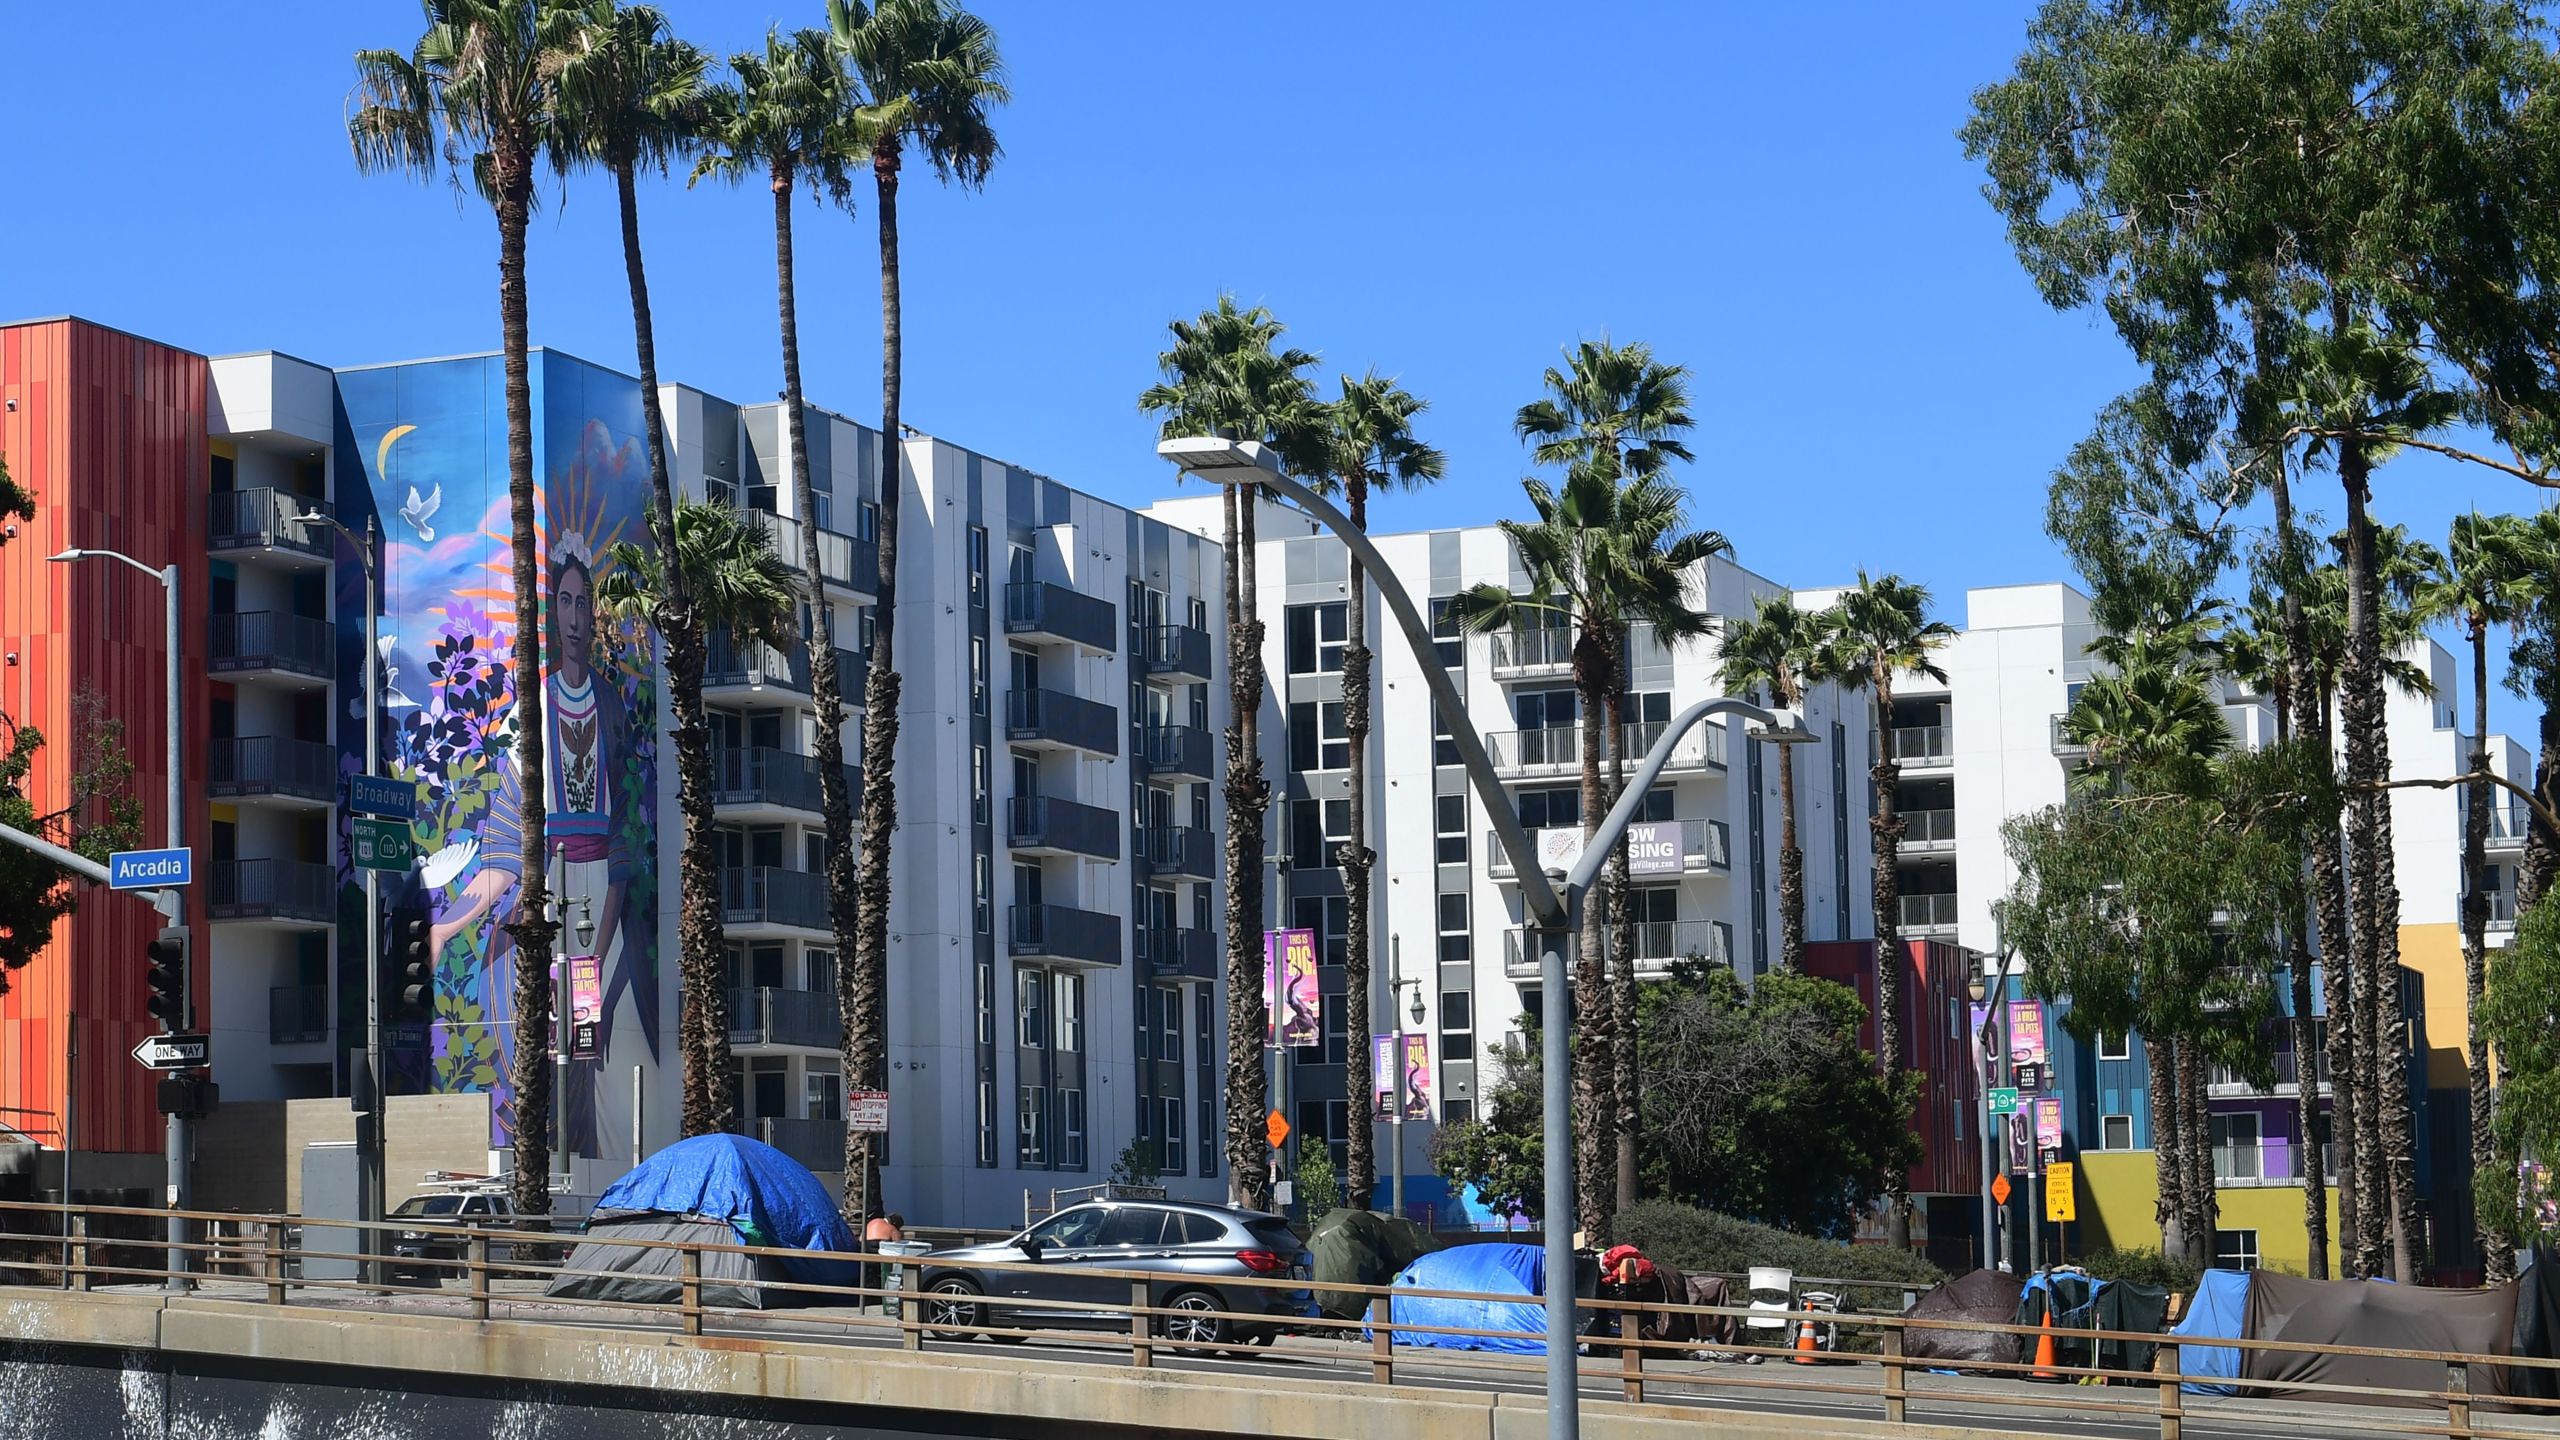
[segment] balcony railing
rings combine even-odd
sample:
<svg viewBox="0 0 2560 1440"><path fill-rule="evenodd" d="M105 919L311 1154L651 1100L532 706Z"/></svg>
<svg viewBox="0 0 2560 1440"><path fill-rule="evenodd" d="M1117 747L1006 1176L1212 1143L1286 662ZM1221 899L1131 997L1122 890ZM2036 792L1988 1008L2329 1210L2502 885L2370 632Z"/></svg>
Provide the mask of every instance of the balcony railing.
<svg viewBox="0 0 2560 1440"><path fill-rule="evenodd" d="M1904 848L1931 848L1954 844L1956 838L1955 814L1952 809L1918 809L1898 812L1904 828L1901 842Z"/></svg>
<svg viewBox="0 0 2560 1440"><path fill-rule="evenodd" d="M1141 658L1146 674L1153 677L1205 683L1212 675L1211 639L1207 631L1188 625L1165 624L1148 627L1140 635Z"/></svg>
<svg viewBox="0 0 2560 1440"><path fill-rule="evenodd" d="M1111 602L1051 581L1009 581L1005 594L1005 630L1007 634L1072 644L1101 653L1117 649L1117 609Z"/></svg>
<svg viewBox="0 0 2560 1440"><path fill-rule="evenodd" d="M2237 1071L2221 1064L2207 1064L2208 1089L2235 1092L2253 1092L2259 1088ZM2299 1069L2295 1052L2288 1048L2276 1052L2274 1060L2274 1078L2271 1089L2290 1090L2298 1083ZM2317 1053L2315 1069L2315 1085L2325 1086L2331 1083L2330 1059L2324 1045ZM2279 1021L2289 1032L2291 1021Z"/></svg>
<svg viewBox="0 0 2560 1440"><path fill-rule="evenodd" d="M1153 978L1214 982L1222 969L1219 938L1214 930L1191 927L1155 927L1142 932L1149 972Z"/></svg>
<svg viewBox="0 0 2560 1440"><path fill-rule="evenodd" d="M214 863L208 877L210 917L216 920L271 920L328 924L336 914L336 881L331 866L322 863L266 859Z"/></svg>
<svg viewBox="0 0 2560 1440"><path fill-rule="evenodd" d="M337 794L338 753L326 743L256 735L213 740L207 756L208 788L215 797L287 796L328 804Z"/></svg>
<svg viewBox="0 0 2560 1440"><path fill-rule="evenodd" d="M1491 667L1497 678L1570 671L1573 661L1573 631L1566 626L1541 626L1494 632L1489 636Z"/></svg>
<svg viewBox="0 0 2560 1440"><path fill-rule="evenodd" d="M1219 856L1215 837L1205 828L1186 826L1145 827L1138 832L1151 877L1207 881L1216 874Z"/></svg>
<svg viewBox="0 0 2560 1440"><path fill-rule="evenodd" d="M2517 799L2500 799L2493 802L2490 808L2489 842L2493 845L2511 846L2519 845L2529 837L2532 826L2532 813L2526 803Z"/></svg>
<svg viewBox="0 0 2560 1440"><path fill-rule="evenodd" d="M1580 768L1583 727L1577 723L1531 729L1494 732L1485 736L1489 757L1497 770L1512 773L1572 773ZM1693 729L1683 736L1666 762L1666 772L1726 769L1726 732L1722 726L1711 722ZM1622 752L1631 766L1644 757L1667 729L1668 721L1629 722L1621 727Z"/></svg>
<svg viewBox="0 0 2560 1440"><path fill-rule="evenodd" d="M1117 916L1059 905L1017 904L1009 907L1009 953L1096 965L1116 966L1122 963L1122 920Z"/></svg>
<svg viewBox="0 0 2560 1440"><path fill-rule="evenodd" d="M797 647L786 650L760 644L741 645L724 631L715 631L709 637L704 678L706 688L771 689L806 697L811 691L807 651Z"/></svg>
<svg viewBox="0 0 2560 1440"><path fill-rule="evenodd" d="M1944 725L1897 727L1890 732L1895 761L1908 766L1930 766L1952 763L1949 728Z"/></svg>
<svg viewBox="0 0 2560 1440"><path fill-rule="evenodd" d="M1724 922L1701 920L1639 922L1635 928L1635 958L1637 973L1652 975L1668 973L1676 963L1694 958L1712 964L1730 963L1731 947L1729 928ZM1512 980L1536 979L1550 932L1516 927L1505 932L1505 975ZM1572 939L1564 939L1569 968L1578 955Z"/></svg>
<svg viewBox="0 0 2560 1440"><path fill-rule="evenodd" d="M1117 757L1120 728L1117 709L1107 704L1059 691L1043 689L1012 690L1007 699L1008 738L1014 742L1075 749L1106 757Z"/></svg>
<svg viewBox="0 0 2560 1440"><path fill-rule="evenodd" d="M1670 755L1666 769L1674 771L1704 768L1722 770L1727 768L1727 731L1721 722L1711 719L1690 730ZM1627 721L1622 728L1622 749L1631 765L1649 753L1669 727L1669 720Z"/></svg>
<svg viewBox="0 0 2560 1440"><path fill-rule="evenodd" d="M1207 730L1190 726L1149 726L1143 730L1140 739L1144 764L1151 774L1162 778L1183 779L1206 782L1218 775L1218 753L1213 736Z"/></svg>
<svg viewBox="0 0 2560 1440"><path fill-rule="evenodd" d="M720 750L715 758L715 806L765 806L816 815L823 814L823 771L816 757L765 747ZM862 778L858 765L845 762L840 768L850 801L859 809Z"/></svg>
<svg viewBox="0 0 2560 1440"><path fill-rule="evenodd" d="M814 931L830 931L826 878L820 874L767 866L728 869L723 874L723 923L731 926L759 924L794 927Z"/></svg>
<svg viewBox="0 0 2560 1440"><path fill-rule="evenodd" d="M1958 896L1951 893L1941 894L1907 894L1899 896L1900 925L1912 929L1951 927L1957 925Z"/></svg>
<svg viewBox="0 0 2560 1440"><path fill-rule="evenodd" d="M821 575L826 582L866 594L878 593L878 555L876 542L821 528L817 530ZM770 525L775 553L797 571L804 565L802 530L799 519L758 511L757 515Z"/></svg>
<svg viewBox="0 0 2560 1440"><path fill-rule="evenodd" d="M754 1121L758 1138L813 1172L839 1173L844 1168L846 1127L841 1119L764 1117Z"/></svg>
<svg viewBox="0 0 2560 1440"><path fill-rule="evenodd" d="M2085 759L2090 752L2087 743L2072 738L2067 734L2066 715L2057 713L2050 718L2050 751L2056 759L2075 762Z"/></svg>
<svg viewBox="0 0 2560 1440"><path fill-rule="evenodd" d="M315 559L327 559L331 553L329 526L297 522L293 517L316 510L326 514L325 503L270 486L214 493L207 495L207 549L216 554L273 549Z"/></svg>
<svg viewBox="0 0 2560 1440"><path fill-rule="evenodd" d="M271 986L269 1039L272 1045L300 1045L327 1041L330 1033L327 986Z"/></svg>
<svg viewBox="0 0 2560 1440"><path fill-rule="evenodd" d="M322 619L276 612L217 613L209 616L209 669L217 674L275 670L323 680L330 678L330 626Z"/></svg>
<svg viewBox="0 0 2560 1440"><path fill-rule="evenodd" d="M2512 929L2516 922L2516 895L2512 889L2497 889L2487 892L2488 906L2487 926L2493 929Z"/></svg>
<svg viewBox="0 0 2560 1440"><path fill-rule="evenodd" d="M1009 800L1008 842L1015 850L1067 854L1115 862L1121 858L1122 812L1049 796L1017 795Z"/></svg>
<svg viewBox="0 0 2560 1440"><path fill-rule="evenodd" d="M841 1047L843 1032L838 999L834 994L772 987L731 989L729 1026L732 1045L778 1045L837 1050Z"/></svg>

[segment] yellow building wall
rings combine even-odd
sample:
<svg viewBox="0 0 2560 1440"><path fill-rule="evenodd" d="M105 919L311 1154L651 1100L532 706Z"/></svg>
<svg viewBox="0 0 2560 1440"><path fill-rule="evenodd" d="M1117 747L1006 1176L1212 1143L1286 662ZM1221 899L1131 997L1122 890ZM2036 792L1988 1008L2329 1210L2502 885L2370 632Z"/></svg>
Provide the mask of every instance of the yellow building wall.
<svg viewBox="0 0 2560 1440"><path fill-rule="evenodd" d="M2453 924L2402 926L2399 931L2400 962L2421 975L2427 1045L2426 1085L2430 1090L2467 1090L2468 1026L2467 980L2459 925Z"/></svg>
<svg viewBox="0 0 2560 1440"><path fill-rule="evenodd" d="M2080 1242L2085 1248L2159 1248L2161 1238L2156 1217L2158 1194L2156 1162L2152 1151L2084 1152L2078 1157ZM2218 1227L2230 1230L2256 1230L2262 1267L2298 1275L2307 1273L2309 1256L2301 1190L2295 1186L2217 1187ZM2335 1188L2327 1191L2330 1274L2338 1273Z"/></svg>

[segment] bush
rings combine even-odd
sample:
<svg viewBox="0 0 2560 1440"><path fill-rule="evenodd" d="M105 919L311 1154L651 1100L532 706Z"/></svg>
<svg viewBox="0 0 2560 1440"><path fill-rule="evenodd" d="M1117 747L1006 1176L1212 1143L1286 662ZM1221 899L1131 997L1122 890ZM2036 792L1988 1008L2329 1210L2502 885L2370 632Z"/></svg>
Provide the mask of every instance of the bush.
<svg viewBox="0 0 2560 1440"><path fill-rule="evenodd" d="M1927 1288L1940 1282L1944 1274L1920 1255L1879 1246L1847 1245L1760 1225L1675 1202L1654 1200L1619 1211L1612 1228L1613 1237L1683 1271L1742 1276L1754 1265L1790 1268L1798 1277L1861 1282L1844 1301L1858 1308L1900 1311L1902 1290Z"/></svg>
<svg viewBox="0 0 2560 1440"><path fill-rule="evenodd" d="M2192 1264L2152 1248L2135 1247L2124 1249L2098 1249L2072 1262L2095 1276L2106 1279L2158 1286L2175 1293L2192 1294L2201 1282L2199 1272Z"/></svg>

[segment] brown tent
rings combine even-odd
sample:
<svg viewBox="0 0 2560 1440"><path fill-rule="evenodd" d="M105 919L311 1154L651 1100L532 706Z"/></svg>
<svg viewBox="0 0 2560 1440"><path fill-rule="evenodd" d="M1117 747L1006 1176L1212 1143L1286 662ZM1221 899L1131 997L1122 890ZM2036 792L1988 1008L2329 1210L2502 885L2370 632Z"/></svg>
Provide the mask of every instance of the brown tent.
<svg viewBox="0 0 2560 1440"><path fill-rule="evenodd" d="M2422 1288L2367 1281L2313 1281L2260 1270L2249 1276L2246 1335L2251 1339L2500 1356L2511 1353L2516 1287L2463 1291ZM2425 1360L2250 1349L2242 1351L2243 1393L2271 1396L2317 1384L2381 1387L2432 1395L2445 1389L2449 1380L2444 1363ZM2440 1402L2409 1396L2346 1395L2311 1392L2312 1398L2328 1401L2434 1407ZM2501 1369L2483 1366L2471 1371L2469 1385L2482 1396L2503 1393Z"/></svg>
<svg viewBox="0 0 2560 1440"><path fill-rule="evenodd" d="M1923 1295L1907 1314L1909 1318L2005 1326L2015 1318L2021 1301L2022 1283L2011 1275L1979 1269L1943 1282ZM1904 1346L1906 1355L1953 1365L2017 1362L2020 1358L2020 1337L2005 1332L1924 1327L1906 1331Z"/></svg>

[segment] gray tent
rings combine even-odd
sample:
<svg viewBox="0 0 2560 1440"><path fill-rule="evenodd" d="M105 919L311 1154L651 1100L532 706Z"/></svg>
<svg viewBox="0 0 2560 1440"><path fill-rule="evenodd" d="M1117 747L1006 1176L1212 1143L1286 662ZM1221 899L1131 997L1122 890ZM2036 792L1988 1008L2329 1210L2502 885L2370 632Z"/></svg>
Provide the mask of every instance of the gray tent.
<svg viewBox="0 0 2560 1440"><path fill-rule="evenodd" d="M597 1216L544 1293L547 1297L634 1304L672 1304L681 1300L679 1249L613 1243L616 1239L736 1246L740 1241L726 1222L660 1212L632 1212ZM756 1282L789 1283L792 1279L777 1259L717 1250L700 1251L701 1303L714 1307L763 1309L794 1303L794 1292L771 1290Z"/></svg>
<svg viewBox="0 0 2560 1440"><path fill-rule="evenodd" d="M1908 1312L1909 1318L1986 1325L2011 1324L2021 1305L2022 1283L2011 1275L1985 1269L1979 1269L1938 1284L1923 1295ZM1905 1354L1951 1366L2011 1363L2019 1359L2019 1337L2005 1332L1918 1327L1904 1333Z"/></svg>
<svg viewBox="0 0 2560 1440"><path fill-rule="evenodd" d="M2265 1341L2292 1340L2351 1346L2493 1355L2510 1354L2517 1292L2512 1284L2495 1290L2456 1291L2364 1281L2314 1281L2260 1270L2249 1276L2246 1336ZM2433 1361L2250 1349L2242 1352L2242 1393L2272 1395L2321 1383L2435 1392L2446 1386L2446 1366ZM2308 1393L2315 1399L2428 1407L2438 1402L2421 1398ZM2474 1387L2485 1396L2503 1393L2503 1369L2484 1366L2472 1371Z"/></svg>

